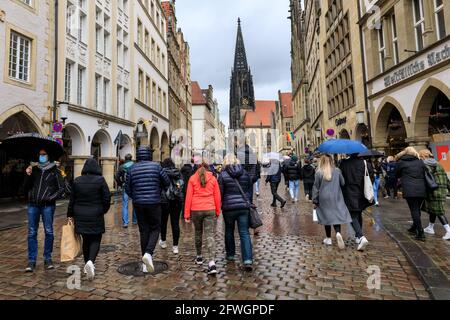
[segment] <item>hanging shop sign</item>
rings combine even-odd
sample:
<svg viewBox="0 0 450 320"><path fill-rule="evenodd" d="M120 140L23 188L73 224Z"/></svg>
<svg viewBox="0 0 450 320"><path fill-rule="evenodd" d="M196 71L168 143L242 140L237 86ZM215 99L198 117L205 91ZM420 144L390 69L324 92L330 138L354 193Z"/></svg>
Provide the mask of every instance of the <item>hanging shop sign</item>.
<svg viewBox="0 0 450 320"><path fill-rule="evenodd" d="M335 126L340 126L346 124L347 122L347 117L342 118L336 119L335 124L337 125Z"/></svg>

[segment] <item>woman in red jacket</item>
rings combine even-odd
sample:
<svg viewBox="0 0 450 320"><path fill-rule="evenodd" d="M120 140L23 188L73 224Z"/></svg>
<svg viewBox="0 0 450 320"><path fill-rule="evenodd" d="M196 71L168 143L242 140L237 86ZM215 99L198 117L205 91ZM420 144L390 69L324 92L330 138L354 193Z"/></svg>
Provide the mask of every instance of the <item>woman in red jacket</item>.
<svg viewBox="0 0 450 320"><path fill-rule="evenodd" d="M215 219L220 216L221 200L220 190L218 182L212 173L208 171L208 165L205 163L202 164L195 174L190 178L187 189L186 195L184 216L187 223L193 222L195 229L195 243L197 254L196 262L199 266L203 264L202 249L202 242L203 234L205 232L208 254L207 258L209 262L208 269L208 274L212 275L217 274L217 269L215 263Z"/></svg>

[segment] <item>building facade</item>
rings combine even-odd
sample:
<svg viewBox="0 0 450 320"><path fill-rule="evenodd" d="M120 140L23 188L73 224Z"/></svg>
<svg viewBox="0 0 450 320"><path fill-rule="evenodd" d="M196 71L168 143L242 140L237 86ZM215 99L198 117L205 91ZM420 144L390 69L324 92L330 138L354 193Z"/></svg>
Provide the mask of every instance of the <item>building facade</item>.
<svg viewBox="0 0 450 320"><path fill-rule="evenodd" d="M409 145L415 147L419 150L428 147L440 161L448 172L450 172L449 156L448 152L450 144L450 83L450 5L449 1L432 0L366 1L360 0L359 4L360 10L360 26L364 41L365 61L367 77L368 102L371 116L371 132L374 147L392 155Z"/></svg>
<svg viewBox="0 0 450 320"><path fill-rule="evenodd" d="M294 116L292 104L292 93L282 93L280 90L278 93L279 119L279 125L276 127L279 131L280 139L281 140L279 144L281 153L289 154L295 151L295 143L296 137L294 133Z"/></svg>
<svg viewBox="0 0 450 320"><path fill-rule="evenodd" d="M190 68L190 58L189 45L184 39L184 35L180 28L177 28L177 20L175 12L175 1L163 1L162 5L165 13L167 24L168 60L169 90L169 109L170 129L171 135L170 140L172 146L178 145L184 147L176 150L179 154L175 155L182 158L184 162L188 161L191 156L190 151L192 143L192 104L191 91Z"/></svg>
<svg viewBox="0 0 450 320"><path fill-rule="evenodd" d="M49 134L53 107L53 54L54 10L53 1L4 0L0 2L0 59L2 63L0 69L0 94L1 98L0 107L0 141L14 134L36 132L45 135ZM0 197L8 197L17 195L24 170L28 164L9 159L8 155L0 151Z"/></svg>

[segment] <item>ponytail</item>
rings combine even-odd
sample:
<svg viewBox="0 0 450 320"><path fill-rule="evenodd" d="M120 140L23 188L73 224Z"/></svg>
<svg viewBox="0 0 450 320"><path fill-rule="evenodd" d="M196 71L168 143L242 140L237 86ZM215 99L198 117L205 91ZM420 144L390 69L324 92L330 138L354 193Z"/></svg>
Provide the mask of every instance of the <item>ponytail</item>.
<svg viewBox="0 0 450 320"><path fill-rule="evenodd" d="M200 182L202 187L205 188L207 183L206 176L207 169L207 165L206 163L202 163L202 164L198 170L199 172L199 176Z"/></svg>

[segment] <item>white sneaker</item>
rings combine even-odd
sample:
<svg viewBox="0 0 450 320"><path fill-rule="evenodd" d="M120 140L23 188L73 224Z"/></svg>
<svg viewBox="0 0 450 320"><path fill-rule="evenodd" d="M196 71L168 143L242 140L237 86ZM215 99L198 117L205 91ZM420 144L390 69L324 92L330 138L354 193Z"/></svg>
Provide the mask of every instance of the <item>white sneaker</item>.
<svg viewBox="0 0 450 320"><path fill-rule="evenodd" d="M379 202L377 202L376 201L375 206L379 207Z"/></svg>
<svg viewBox="0 0 450 320"><path fill-rule="evenodd" d="M85 266L84 270L87 275L87 277L89 280L93 280L95 276L95 267L92 261L88 261Z"/></svg>
<svg viewBox="0 0 450 320"><path fill-rule="evenodd" d="M341 234L339 233L336 234L336 238L338 245L339 249L345 249L345 244Z"/></svg>
<svg viewBox="0 0 450 320"><path fill-rule="evenodd" d="M177 246L173 246L173 253L175 254L179 254L179 247Z"/></svg>
<svg viewBox="0 0 450 320"><path fill-rule="evenodd" d="M295 202L298 202L299 201L298 198L295 198Z"/></svg>
<svg viewBox="0 0 450 320"><path fill-rule="evenodd" d="M360 244L361 240L360 238L356 237L355 238L355 242L356 244Z"/></svg>
<svg viewBox="0 0 450 320"><path fill-rule="evenodd" d="M450 232L446 232L445 237L444 235L442 239L445 240L450 240Z"/></svg>
<svg viewBox="0 0 450 320"><path fill-rule="evenodd" d="M365 236L364 236L360 238L360 243L357 250L360 251L364 251L364 250L367 246L369 243L369 242L366 238Z"/></svg>
<svg viewBox="0 0 450 320"><path fill-rule="evenodd" d="M142 266L142 270L144 274L147 274L148 272L146 265L143 263Z"/></svg>
<svg viewBox="0 0 450 320"><path fill-rule="evenodd" d="M146 253L143 257L142 260L143 262L146 266L149 273L153 273L154 271L154 264L153 266L152 256L150 254Z"/></svg>
<svg viewBox="0 0 450 320"><path fill-rule="evenodd" d="M306 195L305 197L306 201L309 201L309 195Z"/></svg>
<svg viewBox="0 0 450 320"><path fill-rule="evenodd" d="M167 248L167 244L166 241L164 241L160 240L159 243L159 244L162 249L166 249Z"/></svg>
<svg viewBox="0 0 450 320"><path fill-rule="evenodd" d="M326 246L331 246L332 244L332 239L330 238L326 238L323 240L323 244L328 245Z"/></svg>
<svg viewBox="0 0 450 320"><path fill-rule="evenodd" d="M428 227L424 229L424 232L431 235L435 235L435 232L433 227L429 226Z"/></svg>

